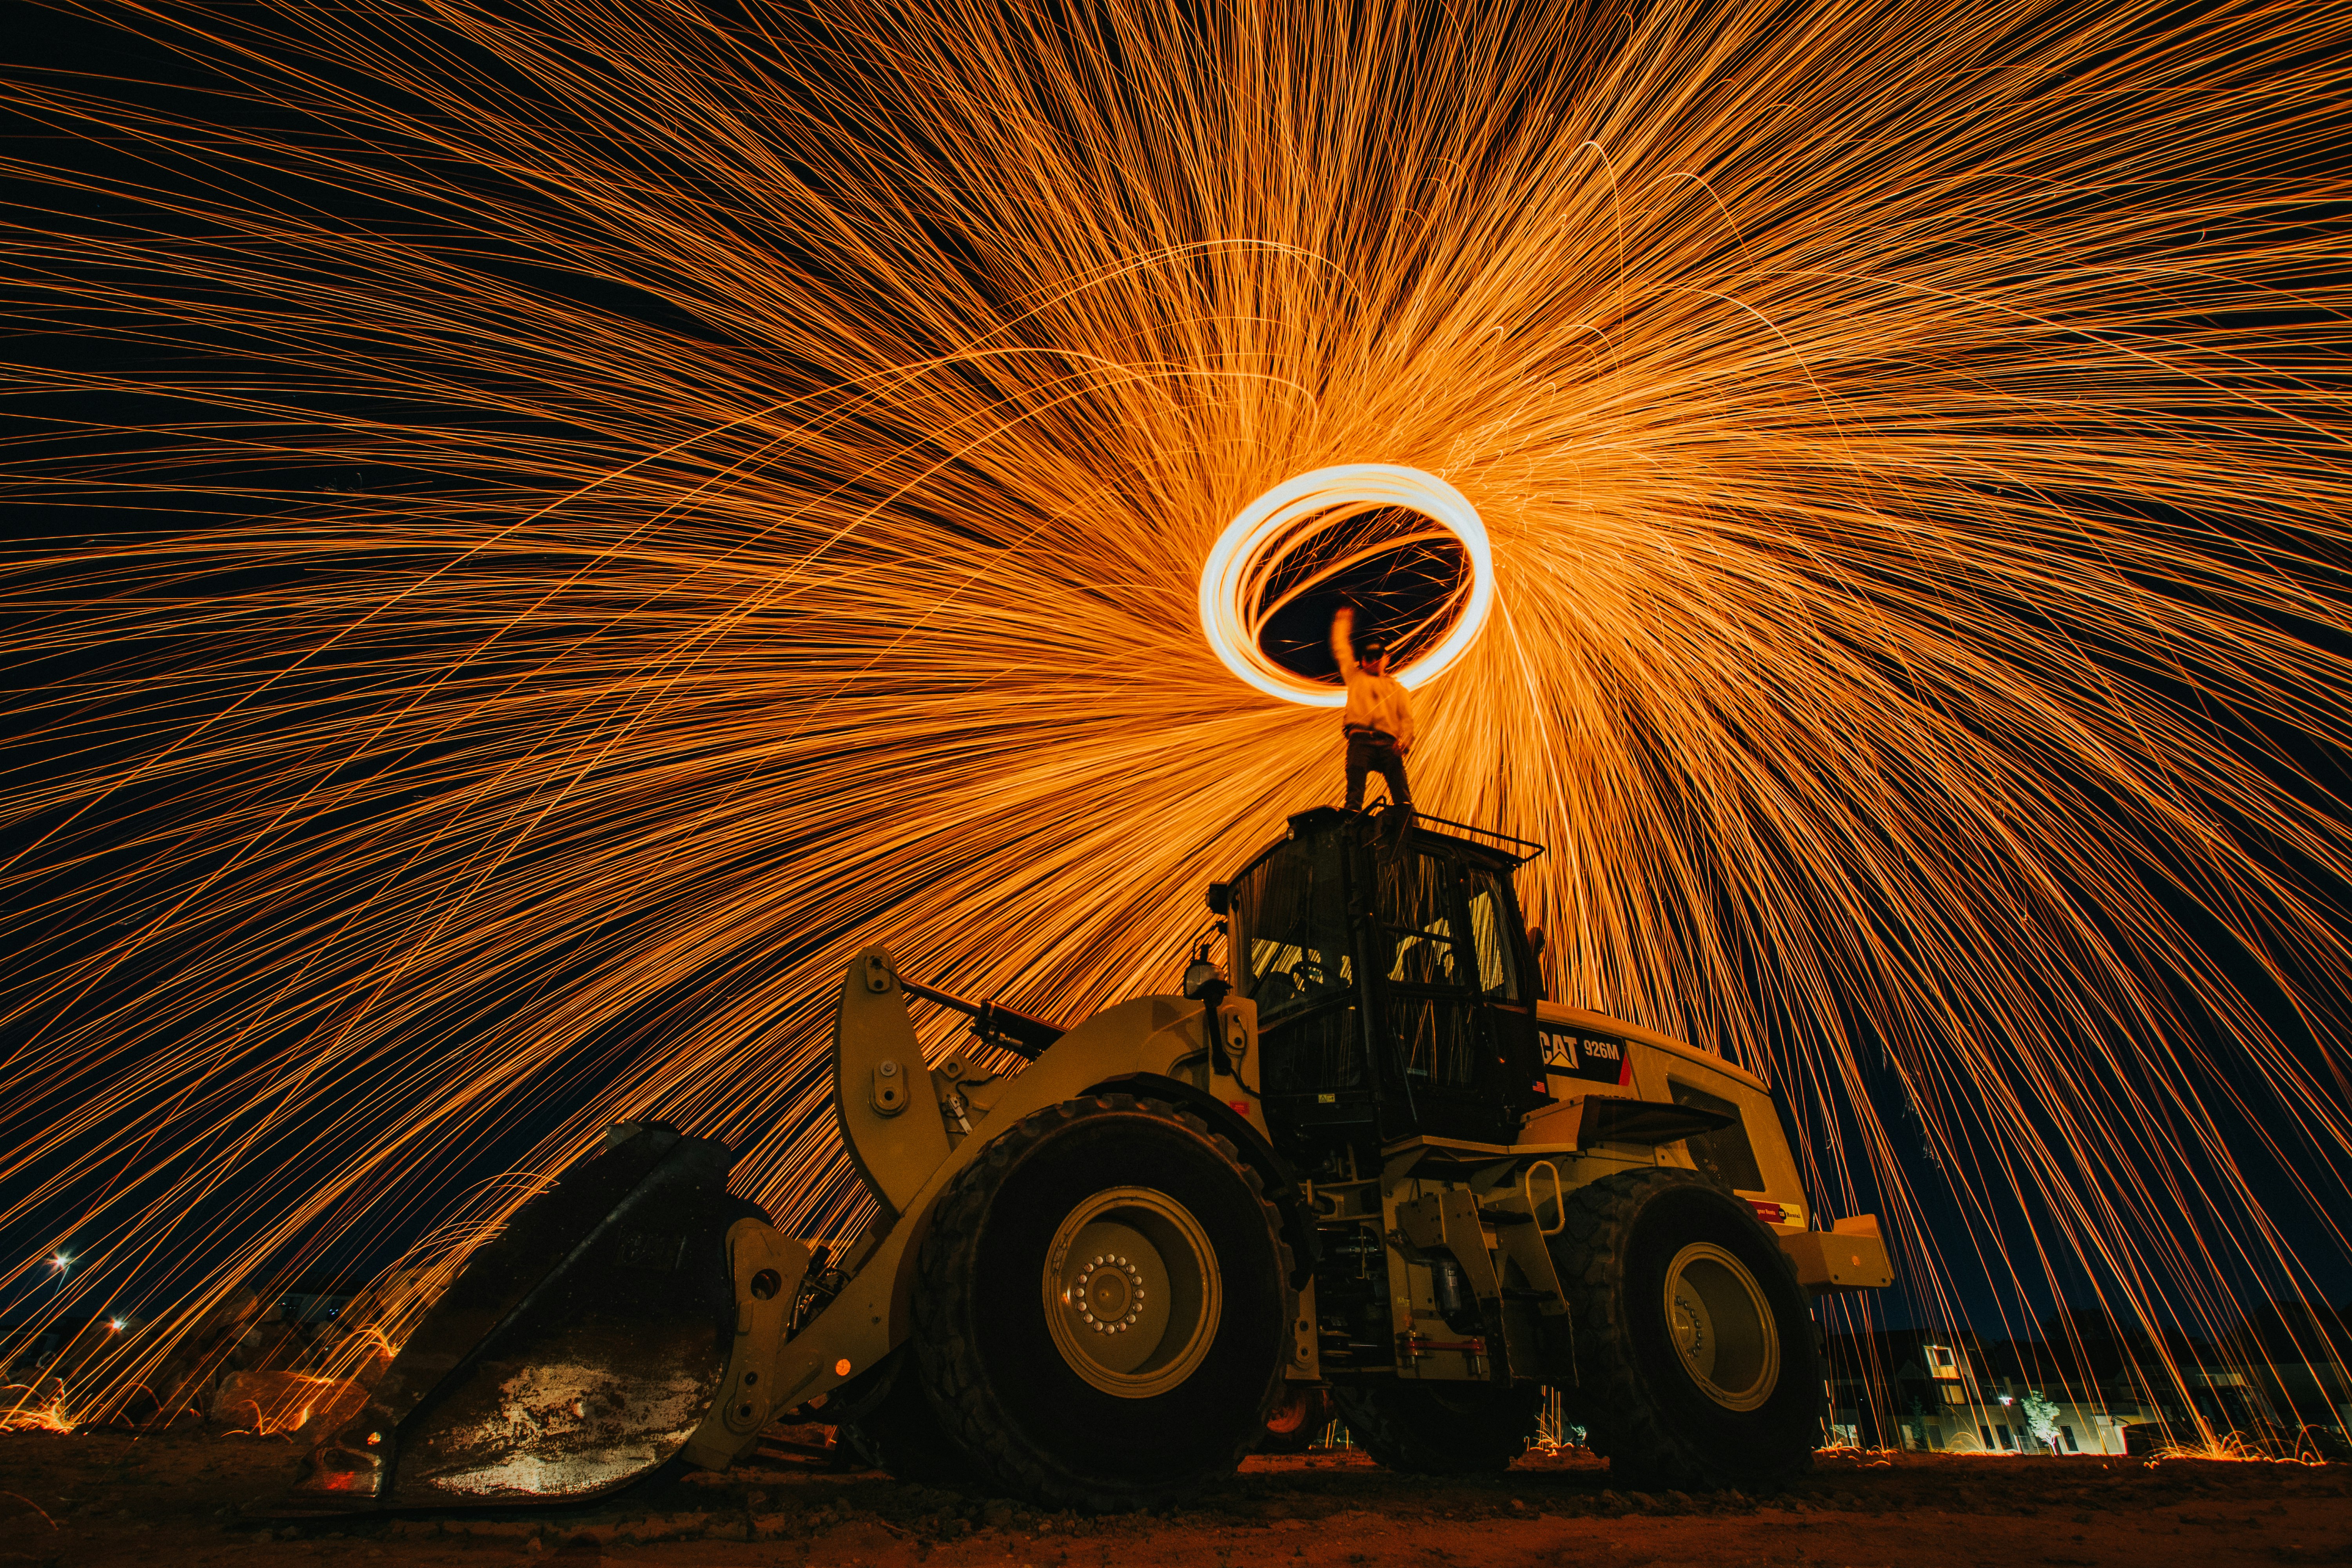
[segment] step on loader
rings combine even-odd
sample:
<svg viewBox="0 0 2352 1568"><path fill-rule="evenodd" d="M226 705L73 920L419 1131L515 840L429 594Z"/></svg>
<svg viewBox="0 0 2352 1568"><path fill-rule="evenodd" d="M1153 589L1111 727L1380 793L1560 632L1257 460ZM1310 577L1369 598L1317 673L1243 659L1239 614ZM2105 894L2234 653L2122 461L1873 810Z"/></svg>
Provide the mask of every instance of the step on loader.
<svg viewBox="0 0 2352 1568"><path fill-rule="evenodd" d="M1168 1504L1330 1412L1382 1464L1424 1474L1497 1471L1525 1450L1548 1387L1628 1487L1770 1489L1803 1471L1822 1433L1823 1380L1809 1296L1891 1282L1874 1218L1817 1223L1767 1084L1712 1054L1611 1017L1545 1000L1512 878L1540 847L1395 807L1372 815L1318 809L1209 893L1227 962L1202 947L1179 994L1120 1001L1067 1029L910 982L879 946L850 961L837 1002L833 1065L840 1138L877 1205L872 1223L839 1253L784 1235L727 1188L728 1148L656 1123L628 1124L516 1214L425 1317L354 1421L320 1444L297 1494L311 1505L428 1508L591 1498L672 1463L725 1468L780 1419L826 1420L865 1458L908 1479L974 1483L1050 1506L1098 1510ZM911 1006L947 1005L970 1015L975 1047L927 1062Z"/></svg>

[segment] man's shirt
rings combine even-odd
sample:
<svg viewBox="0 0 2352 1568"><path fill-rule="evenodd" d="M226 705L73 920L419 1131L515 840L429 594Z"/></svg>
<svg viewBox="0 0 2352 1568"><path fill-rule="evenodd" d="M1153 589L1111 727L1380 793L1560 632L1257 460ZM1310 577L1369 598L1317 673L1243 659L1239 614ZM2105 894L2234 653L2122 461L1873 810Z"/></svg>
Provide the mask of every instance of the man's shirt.
<svg viewBox="0 0 2352 1568"><path fill-rule="evenodd" d="M1410 745L1414 733L1409 693L1392 676L1372 674L1350 658L1342 660L1342 672L1349 698L1343 714L1343 726L1374 728L1393 737L1401 750Z"/></svg>

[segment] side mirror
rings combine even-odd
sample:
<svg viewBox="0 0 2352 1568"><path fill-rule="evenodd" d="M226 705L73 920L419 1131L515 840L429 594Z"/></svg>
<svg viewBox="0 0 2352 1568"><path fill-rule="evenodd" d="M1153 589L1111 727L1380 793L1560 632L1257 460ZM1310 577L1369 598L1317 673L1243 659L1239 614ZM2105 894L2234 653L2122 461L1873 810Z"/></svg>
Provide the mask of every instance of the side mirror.
<svg viewBox="0 0 2352 1568"><path fill-rule="evenodd" d="M1191 999L1202 999L1212 987L1224 989L1224 979L1221 969L1204 956L1197 957L1188 965L1181 983L1182 994Z"/></svg>
<svg viewBox="0 0 2352 1568"><path fill-rule="evenodd" d="M1208 909L1215 915L1223 916L1228 913L1231 903L1231 884L1223 882L1213 882L1207 887L1206 899Z"/></svg>

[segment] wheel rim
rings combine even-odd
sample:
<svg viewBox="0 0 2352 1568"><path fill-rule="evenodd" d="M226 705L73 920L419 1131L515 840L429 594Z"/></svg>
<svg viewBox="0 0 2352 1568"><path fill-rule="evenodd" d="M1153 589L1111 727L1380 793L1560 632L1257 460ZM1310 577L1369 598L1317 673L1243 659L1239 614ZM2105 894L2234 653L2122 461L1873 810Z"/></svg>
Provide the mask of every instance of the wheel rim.
<svg viewBox="0 0 2352 1568"><path fill-rule="evenodd" d="M1664 1296L1669 1333L1685 1372L1703 1394L1727 1410L1749 1411L1763 1405L1777 1386L1780 1355L1778 1328L1758 1280L1744 1262L1726 1248L1708 1243L1692 1243L1676 1253L1666 1272Z"/></svg>
<svg viewBox="0 0 2352 1568"><path fill-rule="evenodd" d="M1153 1189L1131 1186L1106 1189L1083 1201L1063 1220L1049 1246L1042 1281L1045 1314L1055 1345L1070 1368L1094 1387L1122 1398L1147 1399L1178 1387L1200 1366L1213 1341L1222 1309L1222 1279L1214 1250L1200 1223L1176 1201Z"/></svg>

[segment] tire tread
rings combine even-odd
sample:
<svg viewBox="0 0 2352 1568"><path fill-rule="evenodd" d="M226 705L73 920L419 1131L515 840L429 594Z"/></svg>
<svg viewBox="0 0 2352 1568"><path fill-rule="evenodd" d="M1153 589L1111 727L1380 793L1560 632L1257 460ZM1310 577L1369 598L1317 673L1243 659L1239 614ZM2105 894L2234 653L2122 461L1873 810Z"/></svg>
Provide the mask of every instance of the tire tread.
<svg viewBox="0 0 2352 1568"><path fill-rule="evenodd" d="M1182 1126L1214 1149L1257 1202L1275 1249L1284 1307L1284 1344L1297 1313L1297 1292L1291 1288L1292 1257L1277 1209L1265 1196L1263 1181L1229 1140L1213 1132L1201 1117L1161 1101L1123 1093L1098 1093L1034 1112L1000 1135L952 1182L939 1201L919 1258L914 1316L915 1340L925 1386L949 1436L980 1472L1012 1493L1051 1506L1097 1512L1165 1506L1189 1498L1238 1464L1255 1443L1284 1387L1280 1362L1223 1465L1140 1486L1104 1486L1070 1474L1008 1436L992 1418L994 1405L960 1311L958 1282L976 1274L982 1226L994 1194L1023 1156L1060 1130L1091 1116L1144 1114Z"/></svg>
<svg viewBox="0 0 2352 1568"><path fill-rule="evenodd" d="M1796 1480L1812 1465L1810 1448L1732 1479L1674 1429L1643 1384L1619 1283L1627 1269L1633 1219L1647 1197L1664 1190L1696 1185L1717 1193L1724 1190L1696 1172L1678 1167L1660 1167L1609 1176L1570 1194L1554 1262L1571 1298L1579 1383L1570 1404L1586 1427L1592 1451L1610 1459L1612 1472L1649 1489L1711 1490L1734 1481L1749 1489L1773 1489ZM1793 1262L1776 1243L1770 1250L1790 1289L1800 1289ZM1816 1365L1811 1342L1790 1352L1793 1372Z"/></svg>

